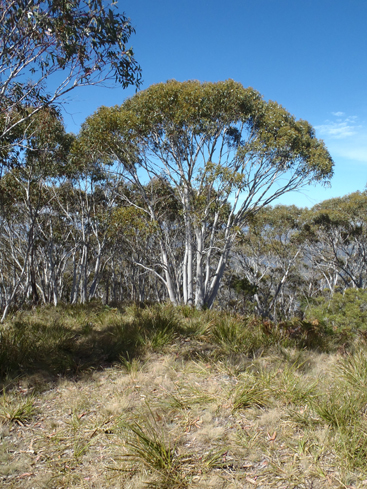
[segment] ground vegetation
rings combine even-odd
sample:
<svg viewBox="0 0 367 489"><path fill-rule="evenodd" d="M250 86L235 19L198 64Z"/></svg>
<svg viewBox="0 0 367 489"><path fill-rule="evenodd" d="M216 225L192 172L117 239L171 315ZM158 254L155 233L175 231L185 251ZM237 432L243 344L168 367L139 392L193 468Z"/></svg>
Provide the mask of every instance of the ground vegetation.
<svg viewBox="0 0 367 489"><path fill-rule="evenodd" d="M18 314L4 325L0 350L0 372L3 391L0 401L0 479L3 488L145 488L244 488L265 487L364 488L367 479L366 464L366 345L363 331L349 330L347 335L316 321L292 321L276 324L254 317L168 306L111 308L95 301L87 305L49 306Z"/></svg>

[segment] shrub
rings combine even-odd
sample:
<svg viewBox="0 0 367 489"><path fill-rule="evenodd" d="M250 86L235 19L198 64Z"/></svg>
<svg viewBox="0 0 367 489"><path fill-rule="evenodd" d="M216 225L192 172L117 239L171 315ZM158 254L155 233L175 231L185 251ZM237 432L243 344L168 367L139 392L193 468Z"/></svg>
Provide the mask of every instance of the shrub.
<svg viewBox="0 0 367 489"><path fill-rule="evenodd" d="M310 306L306 312L306 318L312 320L316 319L322 324L331 332L340 333L344 335L355 334L360 333L367 334L367 290L355 289L347 289L344 294L336 293L330 298L321 297L317 299L315 304Z"/></svg>

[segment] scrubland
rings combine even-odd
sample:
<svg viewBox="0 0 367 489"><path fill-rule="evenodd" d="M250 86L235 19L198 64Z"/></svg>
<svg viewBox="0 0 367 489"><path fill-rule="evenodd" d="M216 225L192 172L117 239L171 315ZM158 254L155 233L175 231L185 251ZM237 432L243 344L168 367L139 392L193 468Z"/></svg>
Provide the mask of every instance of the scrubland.
<svg viewBox="0 0 367 489"><path fill-rule="evenodd" d="M86 306L48 307L17 313L1 327L0 368L2 392L0 403L0 486L6 488L114 488L138 489L143 487L170 488L367 488L367 348L364 334L348 329L348 335L326 328L317 320L296 320L275 324L264 320L215 311L202 311L165 305L110 307L96 303Z"/></svg>

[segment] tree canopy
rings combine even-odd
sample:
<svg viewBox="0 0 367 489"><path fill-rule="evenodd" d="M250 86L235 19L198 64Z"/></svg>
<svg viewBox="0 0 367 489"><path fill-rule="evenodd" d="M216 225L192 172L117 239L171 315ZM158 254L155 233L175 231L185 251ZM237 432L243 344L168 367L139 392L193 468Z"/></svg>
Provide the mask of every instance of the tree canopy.
<svg viewBox="0 0 367 489"><path fill-rule="evenodd" d="M70 0L66 1L52 0L0 0L0 161L5 168L11 166L15 161L13 150L21 144L25 131L29 131L32 118L39 111L54 104L69 92L79 86L94 85L113 79L124 87L133 84L140 85L140 68L127 44L131 35L134 31L129 19L116 11L115 4L111 8L102 0ZM50 80L55 87L52 91Z"/></svg>
<svg viewBox="0 0 367 489"><path fill-rule="evenodd" d="M139 206L150 220L156 222L160 230L161 262L146 267L159 275L166 287L172 302L211 306L216 296L235 239L249 217L286 192L297 189L312 182L326 182L332 175L333 161L323 142L315 137L315 132L307 121L297 120L276 102L266 102L257 91L230 80L216 83L201 83L197 81L179 82L172 80L166 83L154 85L130 98L123 105L110 108L102 107L85 122L79 142L91 150L96 158L109 159L120 164L122 173L140 192ZM171 189L172 196L180 202L184 249L179 266L174 246L170 243L165 222L156 215L146 184L151 179L163 179Z"/></svg>

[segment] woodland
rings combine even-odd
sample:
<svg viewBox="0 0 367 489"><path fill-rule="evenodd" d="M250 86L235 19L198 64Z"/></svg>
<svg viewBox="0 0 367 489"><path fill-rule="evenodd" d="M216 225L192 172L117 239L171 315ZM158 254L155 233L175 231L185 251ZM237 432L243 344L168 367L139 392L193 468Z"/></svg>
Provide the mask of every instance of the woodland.
<svg viewBox="0 0 367 489"><path fill-rule="evenodd" d="M270 204L280 195L308 184L327 182L332 173L332 159L307 122L297 121L278 104L264 101L258 92L229 80L218 84L173 81L153 86L129 99L120 107L102 107L85 122L79 135L66 134L60 114L50 107L44 108L28 120L20 142L13 143L7 157L18 158L4 169L1 180L0 261L0 304L4 319L8 311L28 306L64 303L75 304L98 300L111 305L123 302L186 304L200 309L214 307L255 314L275 321L303 316L308 307L323 298L329 299L350 289L363 291L366 286L366 218L367 192L360 192L323 202L310 209Z"/></svg>
<svg viewBox="0 0 367 489"><path fill-rule="evenodd" d="M105 304L169 302L203 309L214 307L258 315L275 321L303 316L309 305L347 290L364 291L366 284L366 191L320 203L310 209L276 205L276 198L311 184L329 184L334 164L323 142L316 138L314 129L305 121L297 120L276 102L266 102L258 92L232 80L215 83L167 81L137 93L118 107L102 107L85 121L78 136L66 132L62 117L62 96L77 88L109 82L140 87L141 70L131 49L124 47L134 30L126 17L104 7L100 1L68 3L2 0L0 120L0 306L2 322L11 310L45 304L83 304L96 299ZM54 76L63 75L53 93L46 88Z"/></svg>
<svg viewBox="0 0 367 489"><path fill-rule="evenodd" d="M322 202L309 209L276 204L280 196L313 185L329 185L333 172L333 158L308 121L297 120L277 102L267 101L258 92L230 79L218 83L168 80L141 91L141 69L127 43L134 30L128 18L101 0L0 0L0 323L0 486L29 489L143 488L176 489L312 488L365 489L367 481L367 352L367 190ZM67 132L62 118L64 97L83 86L110 85L136 86L136 94L119 106L101 107L84 122L78 135Z"/></svg>

